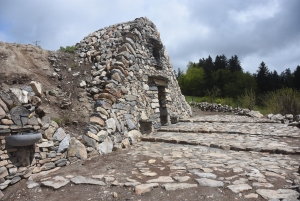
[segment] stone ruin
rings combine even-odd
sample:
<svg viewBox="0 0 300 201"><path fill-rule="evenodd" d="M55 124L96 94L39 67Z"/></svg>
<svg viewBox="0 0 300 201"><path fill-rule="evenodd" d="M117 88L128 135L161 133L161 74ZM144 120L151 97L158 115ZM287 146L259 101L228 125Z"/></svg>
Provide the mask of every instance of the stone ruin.
<svg viewBox="0 0 300 201"><path fill-rule="evenodd" d="M191 115L191 110L179 88L170 59L160 39L160 35L155 26L151 21L146 18L139 18L133 21L114 25L97 31L84 38L77 46L77 50L80 57L80 62L90 62L92 67L90 80L83 80L81 84L94 99L94 111L91 115L90 122L87 133L83 137L88 145L96 149L100 152L106 152L106 148L112 149L112 146L117 149L128 143L127 140L134 141L136 136L139 136L140 132L144 134L150 133L161 126L177 121L178 117L187 117ZM101 145L105 140L107 145Z"/></svg>
<svg viewBox="0 0 300 201"><path fill-rule="evenodd" d="M12 88L8 91L0 91L0 137L1 141L0 158L0 191L24 178L37 176L45 171L52 171L80 159L84 160L94 155L109 153L113 150L125 148L138 141L141 135L148 134L164 125L177 122L178 118L191 117L191 109L181 92L169 57L161 41L159 33L153 23L146 18L138 18L136 20L107 27L90 34L76 45L77 49L79 66L86 63L91 66L89 79L81 80L80 87L86 90L88 96L93 98L92 104L94 108L90 115L89 123L82 137L76 138L67 133L55 122L43 112L41 99L43 95L42 86L38 83L33 81L29 85L18 88Z"/></svg>

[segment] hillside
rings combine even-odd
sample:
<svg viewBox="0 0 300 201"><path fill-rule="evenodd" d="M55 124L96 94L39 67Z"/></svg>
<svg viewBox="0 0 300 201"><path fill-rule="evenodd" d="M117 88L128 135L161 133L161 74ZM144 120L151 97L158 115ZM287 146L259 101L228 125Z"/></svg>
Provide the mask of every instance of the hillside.
<svg viewBox="0 0 300 201"><path fill-rule="evenodd" d="M42 97L42 103L41 107L46 111L47 115L60 122L68 131L73 131L76 136L80 130L76 129L85 125L88 120L89 114L89 110L91 106L85 93L84 89L78 88L79 83L81 79L86 79L85 73L91 68L83 64L78 69L78 62L76 62L76 56L75 54L59 51L49 51L33 45L13 44L0 42L0 66L1 70L0 79L1 90L7 90L10 88L16 88L27 85L31 81L39 81L42 85L44 94ZM63 109L61 107L64 99L71 103L70 107ZM75 75L80 72L79 76Z"/></svg>

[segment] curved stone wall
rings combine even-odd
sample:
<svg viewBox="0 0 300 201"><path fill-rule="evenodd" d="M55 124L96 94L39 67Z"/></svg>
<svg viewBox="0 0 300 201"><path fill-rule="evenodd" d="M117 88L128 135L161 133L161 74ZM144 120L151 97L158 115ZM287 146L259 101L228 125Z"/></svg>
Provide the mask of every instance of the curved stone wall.
<svg viewBox="0 0 300 201"><path fill-rule="evenodd" d="M86 133L83 137L88 144L102 153L100 146L119 148L124 147L128 139L131 143L135 140L130 136L137 136L141 134L137 131L144 133L149 133L154 129L158 129L162 125L170 124L170 118L175 119L179 117L183 118L191 115L191 110L179 88L170 59L160 39L160 35L155 26L151 21L146 18L138 18L136 20L107 27L90 34L77 44L77 50L80 57L80 63L87 63L91 65L91 80L82 80L82 85L93 98L94 102L94 111L91 115L89 125Z"/></svg>

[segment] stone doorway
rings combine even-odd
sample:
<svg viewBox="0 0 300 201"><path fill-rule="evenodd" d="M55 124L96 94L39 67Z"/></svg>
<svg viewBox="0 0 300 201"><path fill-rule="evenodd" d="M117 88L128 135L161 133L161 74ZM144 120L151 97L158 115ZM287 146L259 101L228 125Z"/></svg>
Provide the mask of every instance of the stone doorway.
<svg viewBox="0 0 300 201"><path fill-rule="evenodd" d="M162 126L164 125L168 125L169 119L168 111L166 101L166 89L165 91L166 87L164 86L158 86L158 94L159 104L160 108L159 106L160 114L160 121Z"/></svg>

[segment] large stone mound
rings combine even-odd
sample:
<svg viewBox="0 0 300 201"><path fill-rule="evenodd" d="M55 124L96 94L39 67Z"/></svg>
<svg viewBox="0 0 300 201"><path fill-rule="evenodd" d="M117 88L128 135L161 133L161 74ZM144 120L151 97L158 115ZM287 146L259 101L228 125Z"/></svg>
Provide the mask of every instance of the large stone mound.
<svg viewBox="0 0 300 201"><path fill-rule="evenodd" d="M94 102L94 111L91 115L88 130L83 137L85 141L100 152L99 145L111 141L106 138L110 138L116 149L126 145L121 141L128 139L131 143L135 141L137 134L132 137L133 130L138 130L142 133L150 133L153 129L157 129L171 122L175 122L178 117L184 118L191 115L191 110L180 90L170 59L160 38L160 35L155 26L151 21L146 18L138 18L133 21L118 24L107 27L90 34L77 44L77 50L80 57L80 63L91 63L91 80L82 80L82 85L93 98Z"/></svg>

